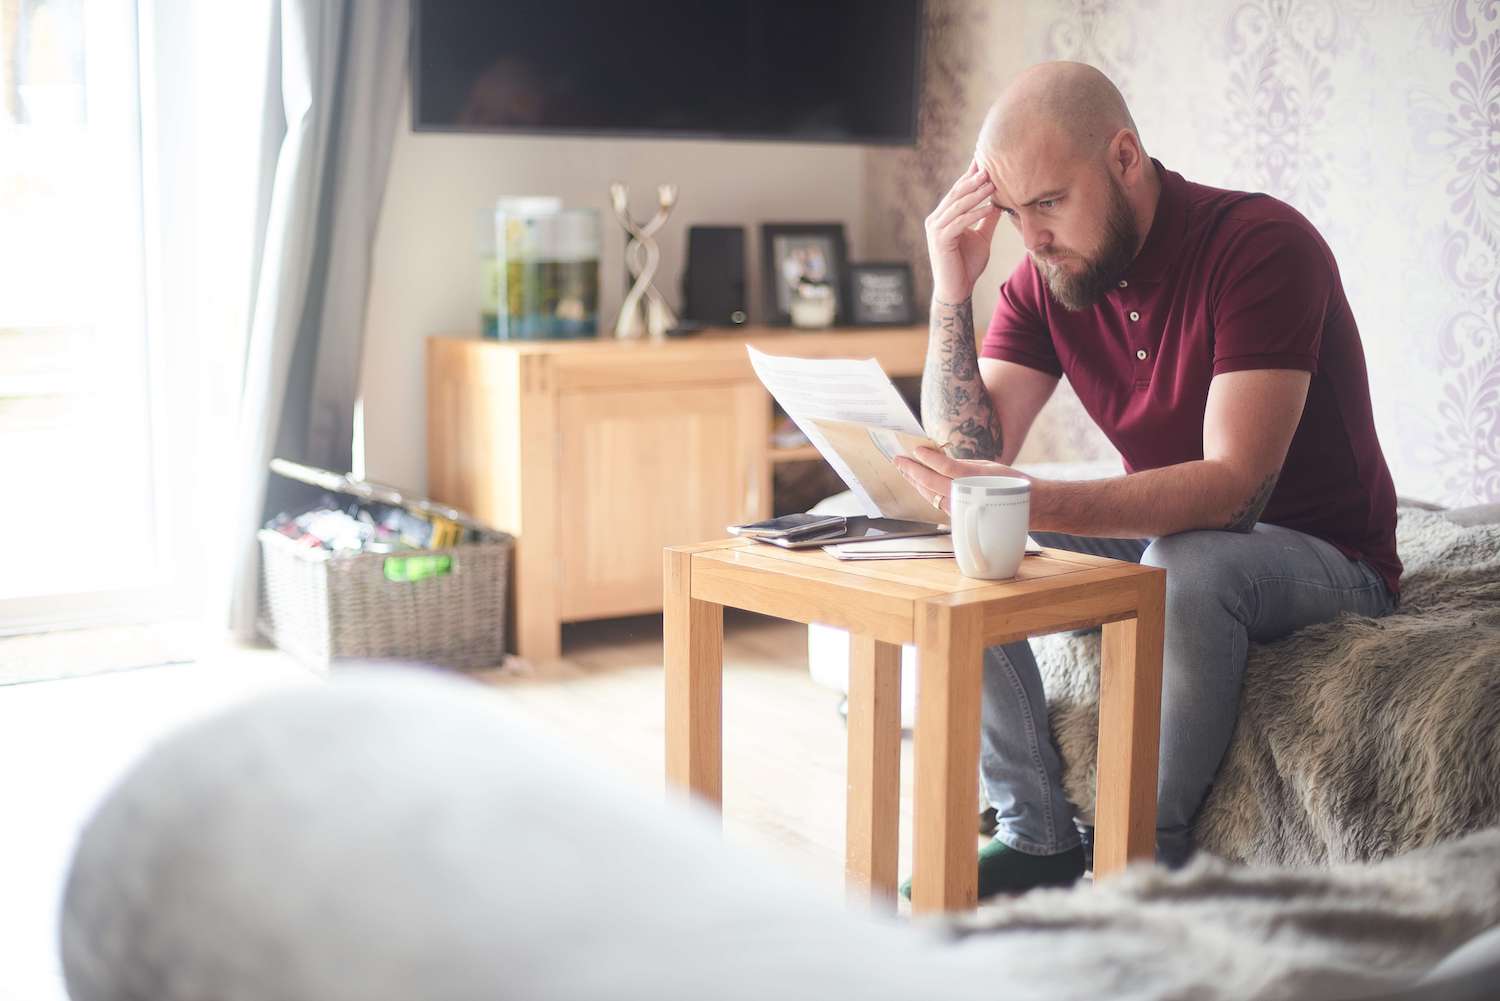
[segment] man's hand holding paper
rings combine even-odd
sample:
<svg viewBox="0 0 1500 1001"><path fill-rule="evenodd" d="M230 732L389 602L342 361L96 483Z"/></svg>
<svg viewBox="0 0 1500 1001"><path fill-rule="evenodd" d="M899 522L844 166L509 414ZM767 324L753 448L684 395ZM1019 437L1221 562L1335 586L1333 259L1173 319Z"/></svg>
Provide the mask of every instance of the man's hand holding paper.
<svg viewBox="0 0 1500 1001"><path fill-rule="evenodd" d="M898 473L918 490L922 497L945 513L950 513L950 493L953 480L961 477L978 476L1003 476L1032 480L1034 492L1037 482L1031 477L1003 464L984 460L959 460L947 455L931 442L919 442L910 450L892 459Z"/></svg>
<svg viewBox="0 0 1500 1001"><path fill-rule="evenodd" d="M937 448L926 436L846 421L811 418L827 445L836 453L876 504L883 517L930 522L944 520L918 489L900 472L895 463L896 458L913 455L918 447Z"/></svg>
<svg viewBox="0 0 1500 1001"><path fill-rule="evenodd" d="M772 396L849 487L868 516L939 523L947 520L896 468L892 461L896 455L911 455L918 446L939 447L929 439L896 388L874 360L807 359L770 356L747 346L753 367Z"/></svg>

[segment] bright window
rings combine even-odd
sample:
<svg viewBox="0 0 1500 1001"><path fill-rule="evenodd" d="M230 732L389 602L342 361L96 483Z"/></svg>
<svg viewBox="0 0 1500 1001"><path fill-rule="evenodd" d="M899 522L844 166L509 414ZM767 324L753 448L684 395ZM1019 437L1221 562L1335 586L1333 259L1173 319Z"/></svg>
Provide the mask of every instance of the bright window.
<svg viewBox="0 0 1500 1001"><path fill-rule="evenodd" d="M0 485L0 528L4 541L0 601L67 595L107 595L154 585L161 573L162 535L158 518L150 366L147 338L136 7L126 0L0 0Z"/></svg>

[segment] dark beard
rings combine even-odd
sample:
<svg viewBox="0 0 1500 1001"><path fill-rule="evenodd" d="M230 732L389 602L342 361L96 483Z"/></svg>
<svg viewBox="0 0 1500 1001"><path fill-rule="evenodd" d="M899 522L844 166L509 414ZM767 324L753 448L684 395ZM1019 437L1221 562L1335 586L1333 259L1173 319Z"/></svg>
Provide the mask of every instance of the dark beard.
<svg viewBox="0 0 1500 1001"><path fill-rule="evenodd" d="M1102 247L1095 258L1084 258L1087 266L1081 274L1073 275L1054 265L1032 258L1053 299L1067 310L1077 311L1093 307L1116 283L1134 258L1139 240L1139 231L1130 207L1118 185L1111 179L1111 198L1105 221L1105 237Z"/></svg>

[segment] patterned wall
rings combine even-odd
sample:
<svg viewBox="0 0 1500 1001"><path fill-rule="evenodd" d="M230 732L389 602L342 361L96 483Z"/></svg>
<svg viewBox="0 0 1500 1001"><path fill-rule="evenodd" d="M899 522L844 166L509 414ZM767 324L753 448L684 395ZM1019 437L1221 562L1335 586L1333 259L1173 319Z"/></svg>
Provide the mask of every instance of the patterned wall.
<svg viewBox="0 0 1500 1001"><path fill-rule="evenodd" d="M984 35L993 24L992 4L978 0L929 0L926 7L927 20L922 101L919 110L919 140L913 149L896 148L871 151L866 157L867 240L877 255L912 262L917 295L923 302L930 295L931 279L927 263L923 220L966 167L988 102L1021 61L1019 45L997 52Z"/></svg>
<svg viewBox="0 0 1500 1001"><path fill-rule="evenodd" d="M1206 184L1270 192L1296 206L1318 226L1334 249L1366 346L1379 432L1400 493L1454 504L1500 501L1500 0L1114 0L1053 0L1017 5L1025 52L997 69L994 56L963 55L966 63L929 44L929 64L969 73L962 104L984 107L1001 81L1027 62L1061 57L1093 63L1112 77L1129 101L1147 150L1173 169ZM1026 451L1027 457L1069 459L1097 456L1106 448L1072 400L1051 403ZM910 155L934 163L965 162L973 131ZM933 1L930 16L963 16L967 5ZM871 183L875 214L895 218L879 184ZM871 166L872 180L895 172L888 160ZM985 280L998 282L1007 269L993 267Z"/></svg>

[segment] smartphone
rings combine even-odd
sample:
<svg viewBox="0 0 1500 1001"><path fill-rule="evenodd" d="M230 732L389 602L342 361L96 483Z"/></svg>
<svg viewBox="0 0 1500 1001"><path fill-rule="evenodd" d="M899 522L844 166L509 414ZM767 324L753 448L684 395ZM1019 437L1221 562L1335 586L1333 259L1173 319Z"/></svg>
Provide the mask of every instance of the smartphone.
<svg viewBox="0 0 1500 1001"><path fill-rule="evenodd" d="M800 535L767 538L760 540L788 549L809 548L826 544L879 539L894 539L947 534L949 529L945 526L922 522L860 516L846 518L846 524L843 530L835 535Z"/></svg>
<svg viewBox="0 0 1500 1001"><path fill-rule="evenodd" d="M805 513L797 513L754 523L728 526L727 530L734 535L757 538L785 538L802 536L842 529L848 520L842 515L817 515Z"/></svg>

